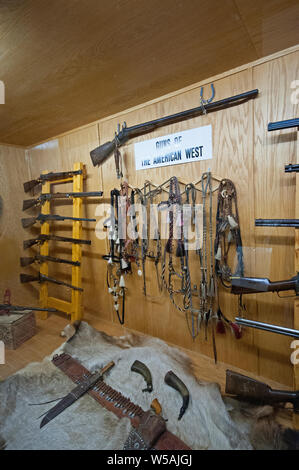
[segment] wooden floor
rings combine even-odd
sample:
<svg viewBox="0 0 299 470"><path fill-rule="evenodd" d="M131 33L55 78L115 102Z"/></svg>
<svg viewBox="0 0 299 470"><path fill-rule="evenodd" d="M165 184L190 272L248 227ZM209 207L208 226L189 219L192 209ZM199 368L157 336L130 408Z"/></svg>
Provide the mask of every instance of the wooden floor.
<svg viewBox="0 0 299 470"><path fill-rule="evenodd" d="M3 380L12 374L21 369L31 362L38 362L51 353L64 342L64 338L60 336L61 331L69 323L69 319L63 315L52 314L47 320L41 320L37 319L37 334L15 350L5 350L5 364L0 366L0 380ZM192 360L194 374L199 379L211 382L216 382L220 385L222 393L224 393L225 385L225 374L227 367L248 376L246 371L229 366L223 363L219 363L215 365L213 360L205 356L185 350L183 350ZM88 316L84 319L96 329L102 331L110 335L121 336L132 331L123 326L107 322L98 317L92 316ZM292 415L290 411L282 410L278 416L278 420L282 423L292 427ZM251 375L252 377L265 382L274 388L287 390L289 388L284 385L258 376Z"/></svg>

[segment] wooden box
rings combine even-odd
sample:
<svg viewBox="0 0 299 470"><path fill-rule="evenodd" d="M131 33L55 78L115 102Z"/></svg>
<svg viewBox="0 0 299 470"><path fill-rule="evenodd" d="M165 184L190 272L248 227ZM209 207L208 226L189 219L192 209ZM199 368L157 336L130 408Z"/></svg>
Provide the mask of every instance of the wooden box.
<svg viewBox="0 0 299 470"><path fill-rule="evenodd" d="M0 340L3 341L7 349L16 349L23 343L36 334L36 325L35 316L32 311L26 311L21 314L12 312L10 315L0 315Z"/></svg>

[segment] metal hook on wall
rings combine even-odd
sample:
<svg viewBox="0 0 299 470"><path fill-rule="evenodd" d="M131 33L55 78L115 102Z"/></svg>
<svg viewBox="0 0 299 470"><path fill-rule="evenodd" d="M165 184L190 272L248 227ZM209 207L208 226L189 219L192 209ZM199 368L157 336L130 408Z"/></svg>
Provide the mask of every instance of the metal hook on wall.
<svg viewBox="0 0 299 470"><path fill-rule="evenodd" d="M202 104L206 104L211 103L215 96L215 90L214 85L212 82L211 85L212 94L210 98L206 100L203 97L203 88L205 87L201 87L200 93L201 101Z"/></svg>

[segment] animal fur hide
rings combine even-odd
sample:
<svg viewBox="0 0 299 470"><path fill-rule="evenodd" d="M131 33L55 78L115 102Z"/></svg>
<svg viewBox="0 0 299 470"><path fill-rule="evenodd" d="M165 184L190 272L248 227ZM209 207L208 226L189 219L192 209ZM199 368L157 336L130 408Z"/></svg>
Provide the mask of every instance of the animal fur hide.
<svg viewBox="0 0 299 470"><path fill-rule="evenodd" d="M167 428L193 449L244 449L261 448L252 435L253 426L247 421L242 424L240 409L235 410L234 400L230 400L228 404L223 402L218 384L198 381L192 373L190 359L177 349L158 339L130 334L123 337L112 337L97 331L83 321L75 335L50 356L45 358L41 363L32 363L0 383L0 435L5 440L7 449L122 449L131 428L129 418L119 419L112 413L103 408L94 400L86 394L43 428L39 428L42 415L56 403L34 406L30 404L43 402L65 396L74 386L73 382L51 363L51 359L54 354L64 352L69 353L91 371L102 367L112 360L116 363L104 379L106 383L122 393L144 409L148 410L153 399L157 397L162 405L163 417L167 418ZM181 402L180 394L164 383L164 376L171 368L186 384L190 392L190 404L181 421L177 420ZM131 371L131 366L136 359L145 363L151 371L153 379L153 393L142 393L145 384L142 376ZM257 440L266 448L279 448L280 444L273 437L267 428Z"/></svg>

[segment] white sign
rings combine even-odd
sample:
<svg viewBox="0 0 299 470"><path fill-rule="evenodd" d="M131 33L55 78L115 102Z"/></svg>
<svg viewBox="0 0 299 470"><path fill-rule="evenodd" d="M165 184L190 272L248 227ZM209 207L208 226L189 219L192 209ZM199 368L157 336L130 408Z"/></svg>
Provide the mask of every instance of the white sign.
<svg viewBox="0 0 299 470"><path fill-rule="evenodd" d="M203 160L212 159L212 126L208 125L196 129L192 129L161 137L137 143L134 145L136 170L142 170L172 165L199 161Z"/></svg>

